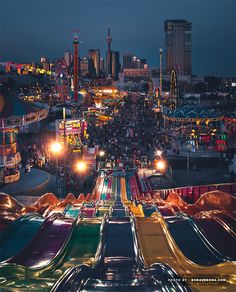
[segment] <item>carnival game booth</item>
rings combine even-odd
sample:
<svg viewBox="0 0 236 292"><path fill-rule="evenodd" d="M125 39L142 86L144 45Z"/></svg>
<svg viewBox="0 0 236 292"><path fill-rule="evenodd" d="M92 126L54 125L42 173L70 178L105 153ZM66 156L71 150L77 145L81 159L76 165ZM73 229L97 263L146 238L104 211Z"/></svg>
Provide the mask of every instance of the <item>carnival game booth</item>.
<svg viewBox="0 0 236 292"><path fill-rule="evenodd" d="M222 135L222 130L223 118L224 118L222 114L211 109L203 108L196 105L185 105L187 106L180 107L174 110L172 110L165 108L163 114L165 130L171 128L175 129L181 137L183 141L192 140L196 145L194 146L203 145L208 145L215 144L218 136Z"/></svg>
<svg viewBox="0 0 236 292"><path fill-rule="evenodd" d="M17 132L29 132L31 124L38 123L42 120L46 118L48 114L48 110L42 109L27 103L13 96L0 95L0 162L0 183L4 184L13 182L19 180L20 176L20 168L21 156L17 149Z"/></svg>
<svg viewBox="0 0 236 292"><path fill-rule="evenodd" d="M65 134L65 140L68 147L74 152L78 152L82 151L83 141L88 138L87 129L87 122L83 119L67 119L65 122L65 126L64 124L64 120L56 120L55 122L56 132L56 136L57 140L63 143L64 143L64 132Z"/></svg>

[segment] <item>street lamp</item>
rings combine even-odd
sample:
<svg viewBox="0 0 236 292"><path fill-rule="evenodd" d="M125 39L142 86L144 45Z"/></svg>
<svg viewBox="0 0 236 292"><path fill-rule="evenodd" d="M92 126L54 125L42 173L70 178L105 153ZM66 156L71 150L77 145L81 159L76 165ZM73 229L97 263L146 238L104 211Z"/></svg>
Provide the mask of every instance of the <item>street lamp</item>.
<svg viewBox="0 0 236 292"><path fill-rule="evenodd" d="M78 161L76 165L76 169L81 173L82 173L86 170L87 166L85 162L83 161Z"/></svg>
<svg viewBox="0 0 236 292"><path fill-rule="evenodd" d="M165 161L161 160L160 160L158 161L157 161L156 165L156 169L160 171L161 172L162 172L166 169L166 165Z"/></svg>
<svg viewBox="0 0 236 292"><path fill-rule="evenodd" d="M99 156L102 157L106 156L105 155L105 151L104 150L100 150L99 152Z"/></svg>
<svg viewBox="0 0 236 292"><path fill-rule="evenodd" d="M162 152L161 150L156 150L156 154L155 152L156 156L161 156Z"/></svg>
<svg viewBox="0 0 236 292"><path fill-rule="evenodd" d="M97 155L96 158L96 170L98 170L98 166L100 169L101 165L101 161L105 162L104 161L104 158L106 153L105 152L104 150L100 150Z"/></svg>
<svg viewBox="0 0 236 292"><path fill-rule="evenodd" d="M50 147L51 152L56 155L60 153L62 150L62 145L58 142L53 142Z"/></svg>
<svg viewBox="0 0 236 292"><path fill-rule="evenodd" d="M190 183L190 159L189 155L191 151L192 153L194 150L194 146L188 141L184 143L183 147L186 151L187 155L187 184L189 187Z"/></svg>
<svg viewBox="0 0 236 292"><path fill-rule="evenodd" d="M83 161L81 160L77 162L76 165L76 169L81 175L81 187L83 182L84 177L84 173L87 168L87 164Z"/></svg>
<svg viewBox="0 0 236 292"><path fill-rule="evenodd" d="M60 196L61 192L61 189L59 188L58 173L58 157L62 151L62 146L59 142L55 141L57 142L53 142L50 146L50 149L53 154L55 155L56 159L56 183L58 195Z"/></svg>

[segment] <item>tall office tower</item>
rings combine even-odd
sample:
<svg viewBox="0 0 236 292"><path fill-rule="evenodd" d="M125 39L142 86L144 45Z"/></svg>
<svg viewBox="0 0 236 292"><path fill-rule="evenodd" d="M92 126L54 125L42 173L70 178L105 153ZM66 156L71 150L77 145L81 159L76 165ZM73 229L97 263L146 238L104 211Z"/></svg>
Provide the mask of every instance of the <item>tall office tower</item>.
<svg viewBox="0 0 236 292"><path fill-rule="evenodd" d="M81 58L79 58L79 70L80 76L87 77L92 77L95 71L93 65L93 63L92 59L85 57Z"/></svg>
<svg viewBox="0 0 236 292"><path fill-rule="evenodd" d="M112 62L111 49L111 45L112 39L110 33L110 26L108 26L108 30L107 43L108 46L106 56L106 71L108 76L111 76L112 74Z"/></svg>
<svg viewBox="0 0 236 292"><path fill-rule="evenodd" d="M93 77L99 77L100 75L100 50L98 49L93 49L89 50L89 57L92 61L95 73L94 75L96 75Z"/></svg>
<svg viewBox="0 0 236 292"><path fill-rule="evenodd" d="M105 72L105 62L104 58L100 58L100 70L101 72Z"/></svg>
<svg viewBox="0 0 236 292"><path fill-rule="evenodd" d="M177 75L192 75L192 54L191 49L192 45L191 36L191 28L192 24L185 20L166 20L165 23L166 48L166 75L170 75L172 70L176 71Z"/></svg>
<svg viewBox="0 0 236 292"><path fill-rule="evenodd" d="M120 68L119 56L119 52L115 51L111 51L112 67L112 78L113 76L114 80L118 80L118 76Z"/></svg>
<svg viewBox="0 0 236 292"><path fill-rule="evenodd" d="M133 55L130 53L124 53L123 56L123 67L124 69L131 68L132 68Z"/></svg>

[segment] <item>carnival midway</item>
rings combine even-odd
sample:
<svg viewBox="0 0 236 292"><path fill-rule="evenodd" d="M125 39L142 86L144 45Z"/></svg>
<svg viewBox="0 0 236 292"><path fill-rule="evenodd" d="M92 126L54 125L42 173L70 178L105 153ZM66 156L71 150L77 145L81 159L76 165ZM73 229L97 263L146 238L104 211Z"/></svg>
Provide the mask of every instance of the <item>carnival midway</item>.
<svg viewBox="0 0 236 292"><path fill-rule="evenodd" d="M108 26L107 39L106 67L102 62L97 50L89 50L89 58L79 56L80 40L78 31L74 33L71 45L73 52L49 61L44 57L36 64L22 64L11 62L0 62L0 124L0 227L1 231L0 274L0 291L212 291L235 291L236 285L235 221L236 167L236 113L232 105L236 100L235 81L223 80L220 86L211 84L212 80L207 81L213 92L217 91L226 104L213 107L206 103L213 101L213 94L206 90L200 94L196 92L200 85L186 85L179 67L173 67L167 75L162 68L163 49L158 52L159 70L149 70L147 63L136 58L125 58L121 67L118 52L111 50L111 28ZM131 59L133 68L124 66Z"/></svg>

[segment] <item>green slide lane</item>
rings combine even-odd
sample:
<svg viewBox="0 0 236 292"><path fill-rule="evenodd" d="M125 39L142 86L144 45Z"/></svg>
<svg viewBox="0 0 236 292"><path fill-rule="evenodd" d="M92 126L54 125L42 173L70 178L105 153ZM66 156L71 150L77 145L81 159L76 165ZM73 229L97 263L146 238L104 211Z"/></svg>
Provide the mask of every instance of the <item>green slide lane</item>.
<svg viewBox="0 0 236 292"><path fill-rule="evenodd" d="M117 177L113 176L112 179L112 192L111 197L112 201L115 201L116 194L117 184Z"/></svg>

